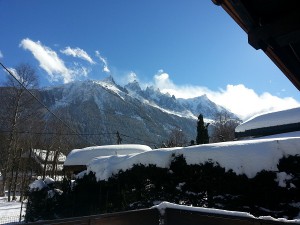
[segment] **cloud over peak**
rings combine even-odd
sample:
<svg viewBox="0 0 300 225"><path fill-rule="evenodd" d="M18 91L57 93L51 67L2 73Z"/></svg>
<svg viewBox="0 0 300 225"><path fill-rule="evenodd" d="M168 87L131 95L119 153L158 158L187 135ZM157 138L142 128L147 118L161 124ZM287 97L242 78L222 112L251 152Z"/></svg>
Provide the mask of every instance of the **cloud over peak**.
<svg viewBox="0 0 300 225"><path fill-rule="evenodd" d="M227 85L225 90L223 90L216 92L211 92L208 96L210 99L223 106L230 110L241 117L243 119L247 119L252 116L265 112L281 110L292 108L300 106L300 103L291 97L280 98L271 94L267 92L261 94L257 94L253 89L248 88L242 84L236 85Z"/></svg>
<svg viewBox="0 0 300 225"><path fill-rule="evenodd" d="M234 85L228 84L225 89L213 90L203 86L184 84L175 84L168 73L160 69L153 76L151 82L141 82L136 73L131 71L120 78L128 82L136 80L140 83L141 87L144 87L152 85L156 88L159 88L161 92L168 93L177 97L178 98L191 98L200 96L206 94L209 99L231 111L244 120L256 114L271 111L288 109L289 108L299 107L300 103L291 97L278 97L267 92L260 94L256 93L253 89L247 87L243 84ZM77 62L70 63L66 65L56 52L49 47L44 45L39 41L33 41L28 38L21 40L20 47L31 52L35 58L39 63L41 68L47 72L51 81L61 81L67 83L81 77L87 77L95 66L101 66L103 73L110 74L110 70L107 59L100 54L100 51L95 51L95 56L101 63L96 63L83 49L67 47L60 51L60 53L87 61L91 64L86 67L82 66L81 63ZM0 50L0 58L3 56Z"/></svg>
<svg viewBox="0 0 300 225"><path fill-rule="evenodd" d="M51 78L51 80L55 81L59 80L60 76L62 76L65 84L71 81L72 79L71 73L65 65L64 63L59 57L55 51L48 47L43 45L40 41L35 42L27 38L21 41L20 45L23 49L31 51L31 52L35 58L39 61L40 65L40 67L44 69L48 74Z"/></svg>
<svg viewBox="0 0 300 225"><path fill-rule="evenodd" d="M32 53L35 58L39 63L41 68L45 70L49 76L51 81L58 81L63 80L64 83L72 82L76 77L81 76L87 76L87 69L81 66L77 66L73 68L68 68L63 61L54 50L44 45L39 41L33 41L28 38L21 40L20 46L24 49L28 50Z"/></svg>
<svg viewBox="0 0 300 225"><path fill-rule="evenodd" d="M209 99L231 111L237 115L244 120L254 115L265 112L281 110L292 108L300 106L300 103L291 97L287 97L283 98L278 97L266 92L262 94L257 94L254 90L249 88L242 84L234 85L228 84L225 89L215 91L211 90L206 87L199 86L193 85L177 85L171 80L170 75L163 71L164 70L159 70L153 77L154 86L160 89L164 93L168 93L174 95L178 98L191 98L199 96L206 94Z"/></svg>
<svg viewBox="0 0 300 225"><path fill-rule="evenodd" d="M68 46L64 50L60 50L60 52L66 55L75 57L80 58L87 61L92 64L96 64L95 63L93 60L84 50L77 47L78 48L72 48Z"/></svg>
<svg viewBox="0 0 300 225"><path fill-rule="evenodd" d="M101 61L99 62L103 63L103 69L102 71L106 73L110 73L110 68L109 70L107 59L106 59L102 56L101 55L99 51L97 50L95 51L96 57Z"/></svg>

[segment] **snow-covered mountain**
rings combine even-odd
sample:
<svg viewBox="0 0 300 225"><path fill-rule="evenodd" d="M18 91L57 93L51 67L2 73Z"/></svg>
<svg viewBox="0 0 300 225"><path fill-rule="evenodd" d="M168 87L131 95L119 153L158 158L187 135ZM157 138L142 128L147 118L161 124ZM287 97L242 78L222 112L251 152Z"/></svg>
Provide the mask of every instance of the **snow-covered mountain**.
<svg viewBox="0 0 300 225"><path fill-rule="evenodd" d="M124 143L137 143L146 144L153 147L155 144L158 148L162 142L166 141L171 130L178 128L182 130L187 136L187 142L196 138L196 124L197 116L201 113L208 119L212 119L217 112L226 111L225 109L217 105L208 99L206 95L191 99L177 99L173 96L161 93L159 90L152 87L148 87L143 90L137 81L131 82L123 87L117 84L111 76L101 81L78 81L55 87L51 87L41 90L41 94L44 104L56 112L71 124L81 133L100 134L88 137L90 140L100 145L116 143L116 131L120 133Z"/></svg>
<svg viewBox="0 0 300 225"><path fill-rule="evenodd" d="M169 111L178 113L187 117L198 117L200 113L203 114L206 119L214 119L217 113L224 112L233 117L237 117L235 115L224 108L218 105L213 102L205 95L193 98L187 99L180 98L176 99L174 95L166 94L161 93L159 89L156 89L152 86L148 87L144 90L142 90L138 82L134 81L124 86L129 92L132 96L137 98L140 100Z"/></svg>

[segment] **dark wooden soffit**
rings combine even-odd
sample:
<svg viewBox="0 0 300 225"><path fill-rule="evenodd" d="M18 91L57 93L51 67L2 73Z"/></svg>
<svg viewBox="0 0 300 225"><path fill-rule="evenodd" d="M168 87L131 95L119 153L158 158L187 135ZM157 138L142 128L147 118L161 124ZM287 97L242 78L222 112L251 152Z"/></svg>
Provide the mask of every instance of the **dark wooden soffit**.
<svg viewBox="0 0 300 225"><path fill-rule="evenodd" d="M286 76L295 86L300 91L300 0L212 0L216 5L220 5L248 35L248 43L256 49L260 49L264 51L269 58L279 67Z"/></svg>

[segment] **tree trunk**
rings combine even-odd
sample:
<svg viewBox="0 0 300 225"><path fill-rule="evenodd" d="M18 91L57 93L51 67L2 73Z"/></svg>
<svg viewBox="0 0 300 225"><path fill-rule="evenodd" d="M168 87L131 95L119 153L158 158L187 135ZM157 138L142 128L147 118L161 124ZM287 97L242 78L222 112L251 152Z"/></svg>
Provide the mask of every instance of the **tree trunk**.
<svg viewBox="0 0 300 225"><path fill-rule="evenodd" d="M16 200L16 195L18 180L20 183L22 179L20 179L22 178L18 179L19 177L19 173L21 160L23 149L21 148L19 152L19 156L16 162L17 164L15 173L15 177L13 185L13 198L11 199ZM19 186L19 193L20 191L20 184Z"/></svg>
<svg viewBox="0 0 300 225"><path fill-rule="evenodd" d="M13 117L11 125L12 129L9 136L8 152L6 161L4 166L3 175L3 190L5 194L5 190L7 181L7 175L9 172L11 166L11 170L13 170L13 161L14 156L13 146L15 139L15 134L17 123L18 115L20 100L22 93L22 91L20 91L17 95L17 101L14 108L13 113ZM10 191L9 189L9 194L8 201L10 201ZM12 179L12 178L13 177L9 178Z"/></svg>
<svg viewBox="0 0 300 225"><path fill-rule="evenodd" d="M50 152L50 151L48 148L46 151L46 155L44 163L43 174L42 180L43 179L44 180L46 176L47 169L47 165Z"/></svg>

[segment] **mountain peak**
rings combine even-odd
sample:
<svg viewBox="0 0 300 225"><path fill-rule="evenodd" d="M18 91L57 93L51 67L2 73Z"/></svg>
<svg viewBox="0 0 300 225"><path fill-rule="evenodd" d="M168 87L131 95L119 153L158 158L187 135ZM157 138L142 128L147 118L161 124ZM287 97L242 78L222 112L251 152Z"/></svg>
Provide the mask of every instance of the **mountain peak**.
<svg viewBox="0 0 300 225"><path fill-rule="evenodd" d="M102 81L106 83L115 84L116 84L112 76L113 75L109 75L109 76L103 79Z"/></svg>
<svg viewBox="0 0 300 225"><path fill-rule="evenodd" d="M130 82L126 85L124 87L129 90L137 92L140 92L141 90L141 88L137 80L133 80L135 81Z"/></svg>
<svg viewBox="0 0 300 225"><path fill-rule="evenodd" d="M200 96L202 99L210 101L210 100L207 95L208 94L202 94L204 95Z"/></svg>

